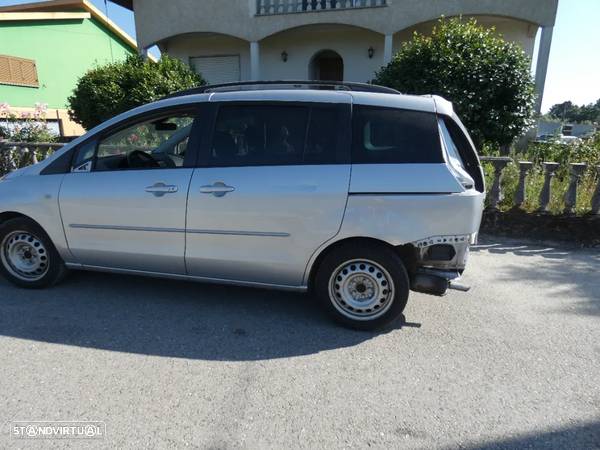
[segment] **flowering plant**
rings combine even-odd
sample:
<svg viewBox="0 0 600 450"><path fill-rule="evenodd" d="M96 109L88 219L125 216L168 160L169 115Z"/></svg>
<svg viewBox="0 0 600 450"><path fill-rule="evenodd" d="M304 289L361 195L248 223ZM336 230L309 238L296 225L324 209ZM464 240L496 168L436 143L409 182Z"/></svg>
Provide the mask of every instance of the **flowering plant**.
<svg viewBox="0 0 600 450"><path fill-rule="evenodd" d="M48 106L44 103L36 103L32 112L24 111L19 114L12 110L10 106L7 102L0 102L0 119L4 119L0 122L0 139L4 139L15 142L52 142L56 140L56 135L46 122L46 117Z"/></svg>

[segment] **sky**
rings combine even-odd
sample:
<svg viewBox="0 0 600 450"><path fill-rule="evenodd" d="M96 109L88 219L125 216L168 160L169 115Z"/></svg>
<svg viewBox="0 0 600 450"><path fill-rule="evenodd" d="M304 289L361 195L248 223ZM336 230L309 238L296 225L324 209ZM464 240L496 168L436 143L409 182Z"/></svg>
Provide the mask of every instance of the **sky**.
<svg viewBox="0 0 600 450"><path fill-rule="evenodd" d="M544 113L554 104L569 100L577 104L587 104L600 99L600 23L600 0L559 0L559 7L554 32L542 109ZM132 36L135 37L135 26L132 12L108 1L108 15L111 19ZM26 3L33 0L0 0L0 6L22 3ZM105 0L91 0L100 10L105 11Z"/></svg>
<svg viewBox="0 0 600 450"><path fill-rule="evenodd" d="M546 111L554 104L569 100L577 104L585 104L594 102L600 98L600 0L559 0L559 7L554 31L542 110Z"/></svg>

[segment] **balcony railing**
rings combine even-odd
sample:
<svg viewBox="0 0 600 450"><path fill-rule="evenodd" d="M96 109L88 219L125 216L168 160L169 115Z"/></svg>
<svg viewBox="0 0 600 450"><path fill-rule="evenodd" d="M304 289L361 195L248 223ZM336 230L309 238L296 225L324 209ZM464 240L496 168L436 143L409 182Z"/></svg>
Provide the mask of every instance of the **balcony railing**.
<svg viewBox="0 0 600 450"><path fill-rule="evenodd" d="M391 0L257 0L257 9L256 14L261 16L268 15L286 14L312 12L355 9L387 6Z"/></svg>
<svg viewBox="0 0 600 450"><path fill-rule="evenodd" d="M0 141L0 177L14 170L31 165L43 160L66 144L61 143L34 143Z"/></svg>

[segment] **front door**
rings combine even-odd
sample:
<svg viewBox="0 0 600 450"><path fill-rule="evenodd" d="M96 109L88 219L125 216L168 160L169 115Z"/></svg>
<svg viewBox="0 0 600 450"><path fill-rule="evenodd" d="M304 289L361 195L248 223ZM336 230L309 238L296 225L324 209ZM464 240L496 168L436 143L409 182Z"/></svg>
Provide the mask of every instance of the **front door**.
<svg viewBox="0 0 600 450"><path fill-rule="evenodd" d="M329 50L325 50L315 55L311 63L311 75L312 79L326 81L343 81L344 77L344 65L342 57L336 52Z"/></svg>
<svg viewBox="0 0 600 450"><path fill-rule="evenodd" d="M93 138L80 148L73 165L73 171L65 176L60 193L59 201L67 242L76 262L88 266L178 274L185 274L184 252L185 246L185 221L187 193L193 170L194 150L196 143L194 121L195 113L191 111L177 111L144 118L104 134L97 139Z"/></svg>
<svg viewBox="0 0 600 450"><path fill-rule="evenodd" d="M301 287L308 260L319 246L337 234L341 224L346 203L350 174L348 138L349 105L296 104L290 103L264 104L233 104L223 103L218 106L212 141L203 156L202 167L196 170L191 181L188 203L186 261L189 274L202 277Z"/></svg>

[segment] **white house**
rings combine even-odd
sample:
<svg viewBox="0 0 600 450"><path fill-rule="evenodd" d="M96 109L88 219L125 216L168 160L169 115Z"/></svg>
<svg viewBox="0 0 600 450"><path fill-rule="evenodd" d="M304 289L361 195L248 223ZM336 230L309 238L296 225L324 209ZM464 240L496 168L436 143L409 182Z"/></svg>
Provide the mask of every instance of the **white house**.
<svg viewBox="0 0 600 450"><path fill-rule="evenodd" d="M538 57L535 63L539 107L544 85L558 0L296 0L131 0L112 0L135 11L138 46L144 50L156 44L163 51L188 63L202 74L211 83L246 80L314 79L355 81L364 82L372 79L376 71L390 60L403 41L409 39L414 31L428 33L440 16L455 16L474 17L485 26L492 26L507 39L518 43L532 57L537 34L541 33Z"/></svg>

